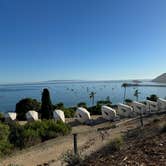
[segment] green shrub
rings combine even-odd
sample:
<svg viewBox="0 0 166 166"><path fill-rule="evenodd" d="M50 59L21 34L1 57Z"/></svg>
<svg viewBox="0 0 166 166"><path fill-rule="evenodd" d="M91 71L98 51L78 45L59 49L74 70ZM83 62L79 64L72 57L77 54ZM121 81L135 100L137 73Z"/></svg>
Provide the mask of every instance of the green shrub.
<svg viewBox="0 0 166 166"><path fill-rule="evenodd" d="M101 115L101 106L91 106L93 107L89 107L88 110L89 111L91 115Z"/></svg>
<svg viewBox="0 0 166 166"><path fill-rule="evenodd" d="M157 102L158 96L155 94L150 95L148 98L147 96L147 100L153 101Z"/></svg>
<svg viewBox="0 0 166 166"><path fill-rule="evenodd" d="M0 113L0 121L4 121L4 117L2 113Z"/></svg>
<svg viewBox="0 0 166 166"><path fill-rule="evenodd" d="M6 155L10 153L11 153L12 147L12 146L9 141L8 139L9 133L10 132L9 129L8 125L7 125L0 123L0 157L4 156L2 155Z"/></svg>
<svg viewBox="0 0 166 166"><path fill-rule="evenodd" d="M87 108L87 104L85 102L81 102L77 104L77 107L82 107Z"/></svg>
<svg viewBox="0 0 166 166"><path fill-rule="evenodd" d="M131 103L134 102L130 99L125 99L125 102L127 103Z"/></svg>
<svg viewBox="0 0 166 166"><path fill-rule="evenodd" d="M10 123L9 126L10 126L10 130L9 139L10 143L14 145L14 147L17 147L21 149L24 147L23 133L24 127L19 124L20 123L15 122L14 123Z"/></svg>
<svg viewBox="0 0 166 166"><path fill-rule="evenodd" d="M74 108L64 108L63 110L66 118L73 118L75 113L75 112Z"/></svg>
<svg viewBox="0 0 166 166"><path fill-rule="evenodd" d="M1 140L0 143L0 157L10 154L12 151L13 147L8 140Z"/></svg>
<svg viewBox="0 0 166 166"><path fill-rule="evenodd" d="M64 163L68 166L72 166L81 165L81 164L83 161L83 159L81 155L79 154L76 155L71 152L72 151L68 151L64 154L63 159Z"/></svg>
<svg viewBox="0 0 166 166"><path fill-rule="evenodd" d="M118 137L120 138L117 138L113 140L111 140L111 142L109 144L109 149L111 152L118 151L119 151L122 145L123 145L123 141L122 137Z"/></svg>
<svg viewBox="0 0 166 166"><path fill-rule="evenodd" d="M64 103L62 102L57 103L54 107L54 109L64 109Z"/></svg>
<svg viewBox="0 0 166 166"><path fill-rule="evenodd" d="M25 124L24 126L19 125L18 123L14 123L10 124L10 131L9 138L10 142L14 145L15 148L20 148L20 149L31 146L35 145L43 141L45 141L49 139L57 137L59 135L63 135L67 134L71 131L71 127L64 123L60 121L55 122L54 120L45 120L41 121L37 121Z"/></svg>
<svg viewBox="0 0 166 166"><path fill-rule="evenodd" d="M24 129L22 134L23 144L24 142L24 147L29 147L37 144L41 142L41 138L39 136L38 132L34 131L36 130L28 129Z"/></svg>

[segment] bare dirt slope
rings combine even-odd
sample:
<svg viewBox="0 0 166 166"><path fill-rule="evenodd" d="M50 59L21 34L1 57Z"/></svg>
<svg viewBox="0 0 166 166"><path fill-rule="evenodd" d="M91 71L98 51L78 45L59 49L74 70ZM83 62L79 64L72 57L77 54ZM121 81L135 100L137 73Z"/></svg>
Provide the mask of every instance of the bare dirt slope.
<svg viewBox="0 0 166 166"><path fill-rule="evenodd" d="M55 166L62 165L63 155L67 150L69 150L73 149L73 136L72 134L67 136L57 138L40 144L36 146L18 152L14 155L8 157L0 162L2 166L6 166L9 164L17 164L25 166L35 166L40 164L49 163L50 166ZM140 121L138 120L124 120L115 123L119 125L118 126L118 127L112 129L108 129L112 126L112 123L108 122L97 125L92 127L84 125L73 127L73 133L79 133L78 136L78 146L79 150L82 154L83 155L89 155L94 152L98 150L108 143L109 140L114 138L123 133L121 132L123 132L136 127L140 125ZM153 119L154 117L152 118L148 118L144 121L147 123ZM103 129L106 128L106 130Z"/></svg>
<svg viewBox="0 0 166 166"><path fill-rule="evenodd" d="M90 166L101 166L105 165L116 166L166 166L166 132L161 132L161 124L165 122L166 122L166 117L158 121L154 121L147 125L142 129L135 129L130 131L126 136L125 142L120 151L113 152L110 150L108 145L105 147L94 153L87 159L85 160L83 165Z"/></svg>

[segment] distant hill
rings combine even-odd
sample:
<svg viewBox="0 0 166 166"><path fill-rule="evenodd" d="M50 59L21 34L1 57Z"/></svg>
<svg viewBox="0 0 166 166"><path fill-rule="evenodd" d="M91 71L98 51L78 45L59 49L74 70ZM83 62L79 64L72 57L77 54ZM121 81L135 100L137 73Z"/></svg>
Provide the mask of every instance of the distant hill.
<svg viewBox="0 0 166 166"><path fill-rule="evenodd" d="M159 76L152 80L152 82L165 83L166 83L166 73L163 73L163 74Z"/></svg>

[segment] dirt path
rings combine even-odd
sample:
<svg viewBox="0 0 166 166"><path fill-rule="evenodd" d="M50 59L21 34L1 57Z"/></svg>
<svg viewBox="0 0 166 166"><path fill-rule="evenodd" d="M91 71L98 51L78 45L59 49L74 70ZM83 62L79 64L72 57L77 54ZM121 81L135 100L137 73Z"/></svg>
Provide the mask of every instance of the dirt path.
<svg viewBox="0 0 166 166"><path fill-rule="evenodd" d="M16 154L7 158L2 161L1 162L0 166L6 166L9 164L17 164L25 166L34 166L45 163L52 162L51 166L55 166L62 165L61 162L62 154L66 152L67 150L71 150L73 147L73 136L72 134L67 136L61 137L42 143L38 145L16 153ZM107 130L107 132L102 131L97 131L98 128L101 128L111 126L111 123L107 122L93 127L83 125L75 127L73 127L73 133L79 133L78 136L78 146L80 153L81 151L83 155L88 155L97 150L106 144L111 138L115 138L123 132L129 129L134 128L140 124L139 120L134 120L129 122L125 120L115 123L119 125L116 128ZM146 121L147 122L152 118L147 118Z"/></svg>

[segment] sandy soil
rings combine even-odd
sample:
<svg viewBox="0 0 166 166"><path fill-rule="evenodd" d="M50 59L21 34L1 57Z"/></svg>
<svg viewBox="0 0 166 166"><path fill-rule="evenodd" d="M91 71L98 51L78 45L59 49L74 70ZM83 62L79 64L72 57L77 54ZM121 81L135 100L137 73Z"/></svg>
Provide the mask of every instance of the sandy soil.
<svg viewBox="0 0 166 166"><path fill-rule="evenodd" d="M50 166L58 166L62 165L63 155L66 151L74 149L73 148L73 135L72 134L63 137L59 137L55 139L51 140L45 142L24 150L16 152L13 156L9 156L5 159L2 160L0 166L6 166L9 164L17 164L25 166L35 166L44 164L49 163ZM89 155L94 152L98 150L102 147L112 139L120 135L124 132L128 130L136 127L140 125L140 121L137 119L126 119L128 120L124 120L118 121L113 123L107 122L93 126L93 127L85 125L81 125L73 127L72 132L73 133L78 133L78 148L82 155ZM144 121L147 123L153 118L151 117L145 119ZM118 126L115 128L108 129L113 125L111 124L115 124Z"/></svg>

